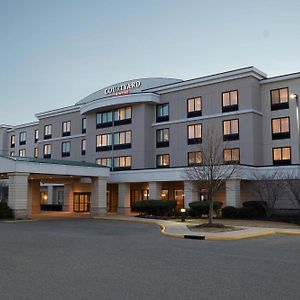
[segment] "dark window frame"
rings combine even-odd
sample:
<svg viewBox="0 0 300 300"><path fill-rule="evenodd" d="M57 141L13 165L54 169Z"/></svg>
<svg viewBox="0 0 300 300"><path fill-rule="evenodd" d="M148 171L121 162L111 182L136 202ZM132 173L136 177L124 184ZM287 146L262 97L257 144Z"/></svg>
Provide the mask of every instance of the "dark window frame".
<svg viewBox="0 0 300 300"><path fill-rule="evenodd" d="M223 149L223 160L224 164L240 164L240 148L238 147L234 147L236 148L227 148ZM232 151L234 150L238 150L238 160L232 160ZM230 151L231 160L227 161L225 159L225 151Z"/></svg>
<svg viewBox="0 0 300 300"><path fill-rule="evenodd" d="M34 143L37 143L39 139L39 129L35 129L34 132Z"/></svg>
<svg viewBox="0 0 300 300"><path fill-rule="evenodd" d="M292 153L292 151L291 146L285 146L281 147L273 147L272 150L273 165L277 166L286 165L291 165ZM282 151L284 148L288 148L290 151L290 159L288 159L282 160L284 159L278 160L274 160L274 150L279 149L281 150L281 157L282 155Z"/></svg>
<svg viewBox="0 0 300 300"><path fill-rule="evenodd" d="M156 147L158 148L169 147L170 137L170 129L168 128L160 128L162 129L157 129L156 132ZM158 140L159 134L160 131L164 131L162 130L168 130L168 141L160 141Z"/></svg>
<svg viewBox="0 0 300 300"><path fill-rule="evenodd" d="M44 125L44 140L51 139L52 137L52 124L46 124L48 125ZM51 133L50 134L46 134L46 127L50 127L51 129Z"/></svg>
<svg viewBox="0 0 300 300"><path fill-rule="evenodd" d="M108 127L112 127L113 123L114 111L112 110L107 110L109 111L105 111L97 112L96 115L96 129L106 128ZM103 118L103 114L109 114L107 113L111 113L111 121L106 122L102 122ZM98 121L98 115L101 115L101 121L99 124Z"/></svg>
<svg viewBox="0 0 300 300"><path fill-rule="evenodd" d="M222 121L223 137L223 141L228 141L239 140L239 135L240 129L239 120L238 118L234 118L236 119L224 120ZM229 121L232 122L230 121L234 121L237 120L238 122L238 133L224 134L224 123ZM230 124L230 128L231 130L231 126Z"/></svg>
<svg viewBox="0 0 300 300"><path fill-rule="evenodd" d="M156 155L156 168L169 168L170 166L170 154L166 153L162 154L160 154ZM159 162L159 158L163 156L168 156L169 164L167 165L160 165Z"/></svg>
<svg viewBox="0 0 300 300"><path fill-rule="evenodd" d="M191 124L187 125L187 141L188 145L201 144L202 142L202 123L199 123L195 124ZM201 137L199 138L189 138L189 127L193 126L197 126L195 125L200 125L201 129ZM194 136L195 134L195 128L194 130Z"/></svg>
<svg viewBox="0 0 300 300"><path fill-rule="evenodd" d="M196 97L192 97L188 98L186 103L187 105L187 117L190 118L200 116L202 116L202 97L200 96L194 96ZM195 108L195 99L198 99L196 98L200 98L200 105L201 109L196 111ZM194 101L194 111L189 111L189 101L192 100Z"/></svg>
<svg viewBox="0 0 300 300"><path fill-rule="evenodd" d="M156 106L156 122L162 122L169 121L170 109L169 103L167 102L168 103L164 103L158 104ZM168 115L159 116L158 114L159 108L163 107L164 106L168 106Z"/></svg>
<svg viewBox="0 0 300 300"><path fill-rule="evenodd" d="M82 134L85 134L86 133L87 125L87 118L82 118L81 126L81 130ZM84 125L85 122L85 127Z"/></svg>
<svg viewBox="0 0 300 300"><path fill-rule="evenodd" d="M124 130L126 131L114 132L113 135L113 149L116 150L125 149L129 149L131 148L132 140L132 130ZM126 132L130 132L130 143L116 144L115 143L115 135L118 134L119 136L119 142L120 140L120 135L121 133L125 133L125 140L126 138Z"/></svg>
<svg viewBox="0 0 300 300"><path fill-rule="evenodd" d="M96 135L96 152L107 151L113 150L112 149L113 141L113 137L112 133L103 133L105 134L100 134ZM104 135L111 135L111 145L101 146L97 146L97 138L98 136L102 136Z"/></svg>
<svg viewBox="0 0 300 300"><path fill-rule="evenodd" d="M202 158L202 162L200 163L190 163L190 155L193 154L200 153L202 157L203 153L203 152L199 150L200 151L189 151L187 154L187 165L190 166L201 166L203 163L203 156Z"/></svg>
<svg viewBox="0 0 300 300"><path fill-rule="evenodd" d="M63 137L70 136L71 134L71 121L69 120L67 121L63 121L62 124L62 135ZM64 131L64 124L68 124L69 122L70 126L70 130L68 131Z"/></svg>
<svg viewBox="0 0 300 300"><path fill-rule="evenodd" d="M71 155L71 142L69 141L65 141L61 143L61 156L64 157L70 157ZM67 144L65 143L69 143L70 147L70 150L68 152L64 151L63 152L64 144Z"/></svg>
<svg viewBox="0 0 300 300"><path fill-rule="evenodd" d="M288 116L284 117L280 117L272 118L271 121L271 128L272 138L273 140L284 139L289 139L290 137L290 117ZM287 132L282 132L274 133L273 130L273 120L279 120L284 119L286 118L288 119L288 123L289 127ZM280 123L280 128L281 126L281 121Z"/></svg>
<svg viewBox="0 0 300 300"><path fill-rule="evenodd" d="M27 139L27 132L25 131L23 131L19 133L19 145L26 145ZM21 137L24 133L25 135L25 140L22 140Z"/></svg>
<svg viewBox="0 0 300 300"><path fill-rule="evenodd" d="M289 88L287 87L280 87L282 88L278 88L270 90L270 99L271 109L272 111L276 110L289 109ZM279 101L279 103L273 103L272 94L272 92L277 91L279 92L279 99L280 97L280 90L284 90L282 89L287 89L287 102L280 102L280 98Z"/></svg>
<svg viewBox="0 0 300 300"><path fill-rule="evenodd" d="M10 148L15 148L16 142L16 135L14 134L15 135L11 135L10 138ZM14 139L14 142L11 141Z"/></svg>
<svg viewBox="0 0 300 300"><path fill-rule="evenodd" d="M52 145L50 144L44 144L43 147L43 158L48 159L50 159L52 154ZM51 149L50 154L48 152L46 155L45 151L45 147L48 146L50 146L50 151Z"/></svg>
<svg viewBox="0 0 300 300"><path fill-rule="evenodd" d="M133 110L131 105L127 105L127 106L120 107L116 109L114 109L113 114L113 122L114 126L116 126L130 124L132 123L132 114ZM115 117L115 112L121 109L125 109L125 117L126 115L126 109L129 108L130 108L130 118L120 119L122 120L116 120Z"/></svg>
<svg viewBox="0 0 300 300"><path fill-rule="evenodd" d="M238 89L233 89L235 90L226 91L221 93L221 98L222 112L226 112L237 111L239 108L239 96ZM232 104L224 106L223 103L223 95L227 93L229 93L229 102L231 103L230 93L232 92L236 92L237 94L237 104Z"/></svg>
<svg viewBox="0 0 300 300"><path fill-rule="evenodd" d="M131 155L123 155L121 156L113 157L112 163L113 167L114 172L115 171L130 170L131 170L132 166L132 157ZM127 157L130 157L131 158L130 161L131 162L130 166L126 166L120 167L121 166L116 167L115 164L115 159L121 160L119 159L124 158L125 158L125 162ZM120 166L120 163L119 164Z"/></svg>

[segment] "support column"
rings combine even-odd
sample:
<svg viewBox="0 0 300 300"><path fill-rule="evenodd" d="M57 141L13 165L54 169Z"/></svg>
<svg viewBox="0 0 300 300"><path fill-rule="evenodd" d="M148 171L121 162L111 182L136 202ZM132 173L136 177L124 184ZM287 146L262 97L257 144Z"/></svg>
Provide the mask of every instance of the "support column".
<svg viewBox="0 0 300 300"><path fill-rule="evenodd" d="M64 198L63 207L63 211L66 211L73 212L73 188L72 184L65 184L64 187Z"/></svg>
<svg viewBox="0 0 300 300"><path fill-rule="evenodd" d="M128 183L119 183L118 186L118 212L124 214L128 214L131 212L130 201L130 184Z"/></svg>
<svg viewBox="0 0 300 300"><path fill-rule="evenodd" d="M90 211L93 216L102 215L106 214L107 212L107 178L103 177L97 177L92 179L91 188L91 206Z"/></svg>
<svg viewBox="0 0 300 300"><path fill-rule="evenodd" d="M198 201L200 200L199 196L199 192L197 186L193 183L190 181L184 181L184 206L185 208L189 208L189 203L193 202Z"/></svg>
<svg viewBox="0 0 300 300"><path fill-rule="evenodd" d="M28 215L30 216L33 214L40 213L40 182L38 181L30 181L28 185Z"/></svg>
<svg viewBox="0 0 300 300"><path fill-rule="evenodd" d="M149 182L149 199L152 200L161 200L161 183L159 182Z"/></svg>
<svg viewBox="0 0 300 300"><path fill-rule="evenodd" d="M8 206L12 209L14 213L14 217L17 219L26 219L28 216L28 178L29 174L27 173L10 173L8 174L9 178L9 187Z"/></svg>
<svg viewBox="0 0 300 300"><path fill-rule="evenodd" d="M53 204L54 197L53 190L53 185L49 185L47 186L48 196L48 204Z"/></svg>
<svg viewBox="0 0 300 300"><path fill-rule="evenodd" d="M241 206L240 195L240 180L238 179L228 179L230 180L226 180L226 206L230 206L239 207Z"/></svg>

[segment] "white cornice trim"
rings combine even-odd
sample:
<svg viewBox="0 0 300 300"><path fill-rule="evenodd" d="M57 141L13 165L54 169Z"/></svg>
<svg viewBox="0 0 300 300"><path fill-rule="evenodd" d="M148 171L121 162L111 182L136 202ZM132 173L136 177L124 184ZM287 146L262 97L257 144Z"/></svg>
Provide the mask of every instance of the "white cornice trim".
<svg viewBox="0 0 300 300"><path fill-rule="evenodd" d="M31 123L26 123L14 126L7 130L7 132L11 132L17 130L17 129L21 129L32 126L35 126L39 125L39 122L29 122Z"/></svg>
<svg viewBox="0 0 300 300"><path fill-rule="evenodd" d="M75 112L79 112L80 110L80 106L74 105L66 107L65 107L58 109L48 111L35 114L35 115L38 119L42 119L56 116L61 115L62 115Z"/></svg>
<svg viewBox="0 0 300 300"><path fill-rule="evenodd" d="M57 141L64 140L68 140L76 138L79 138L86 137L86 134L77 134L79 135L74 135L62 137L55 138L43 140L38 141L37 143L44 143Z"/></svg>
<svg viewBox="0 0 300 300"><path fill-rule="evenodd" d="M260 83L261 85L269 83L279 82L280 81L296 79L300 79L300 72L291 74L283 75L282 75L274 77L261 80Z"/></svg>

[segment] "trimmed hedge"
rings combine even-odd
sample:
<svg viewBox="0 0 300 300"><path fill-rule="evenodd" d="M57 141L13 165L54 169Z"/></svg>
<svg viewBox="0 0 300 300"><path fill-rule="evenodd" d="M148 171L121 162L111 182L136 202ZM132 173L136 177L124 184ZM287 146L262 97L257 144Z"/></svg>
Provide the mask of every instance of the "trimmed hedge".
<svg viewBox="0 0 300 300"><path fill-rule="evenodd" d="M258 217L264 217L266 216L267 208L267 202L263 201L246 201L243 203L243 207L251 207L255 209Z"/></svg>
<svg viewBox="0 0 300 300"><path fill-rule="evenodd" d="M13 212L11 208L9 208L8 204L5 202L0 202L0 219L1 219L13 218Z"/></svg>
<svg viewBox="0 0 300 300"><path fill-rule="evenodd" d="M137 201L132 204L132 210L140 213L141 214L148 215L163 216L170 215L174 212L176 205L177 204L175 200L145 200L143 201Z"/></svg>
<svg viewBox="0 0 300 300"><path fill-rule="evenodd" d="M232 206L227 206L221 209L223 219L224 218L238 218L238 209Z"/></svg>
<svg viewBox="0 0 300 300"><path fill-rule="evenodd" d="M203 215L208 215L209 211L209 202L207 201L198 201L189 203L191 210L191 215L194 215L200 217ZM222 202L218 201L213 201L213 209L216 214L218 214L223 204Z"/></svg>

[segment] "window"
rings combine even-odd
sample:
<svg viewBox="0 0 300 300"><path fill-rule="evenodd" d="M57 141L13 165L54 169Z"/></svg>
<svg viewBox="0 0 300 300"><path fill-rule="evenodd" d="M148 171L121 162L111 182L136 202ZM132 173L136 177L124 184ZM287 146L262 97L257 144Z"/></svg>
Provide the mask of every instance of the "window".
<svg viewBox="0 0 300 300"><path fill-rule="evenodd" d="M70 121L66 121L62 123L62 136L70 136L71 134L71 123Z"/></svg>
<svg viewBox="0 0 300 300"><path fill-rule="evenodd" d="M127 106L129 107L125 107L117 109L114 112L114 125L117 126L117 125L130 124L131 122L132 114L132 110L131 106Z"/></svg>
<svg viewBox="0 0 300 300"><path fill-rule="evenodd" d="M192 117L201 116L202 114L202 104L201 97L197 97L195 98L189 98L187 101L188 117Z"/></svg>
<svg viewBox="0 0 300 300"><path fill-rule="evenodd" d="M51 158L51 144L45 144L43 147L43 157L46 158Z"/></svg>
<svg viewBox="0 0 300 300"><path fill-rule="evenodd" d="M163 128L165 129L158 129L156 132L156 144L157 148L165 147L169 147L169 129L167 128Z"/></svg>
<svg viewBox="0 0 300 300"><path fill-rule="evenodd" d="M170 158L169 154L164 154L160 155L157 155L157 167L160 168L169 167L170 165Z"/></svg>
<svg viewBox="0 0 300 300"><path fill-rule="evenodd" d="M107 158L107 157L105 158L100 158L96 159L96 163L100 165L105 166L112 168L112 158Z"/></svg>
<svg viewBox="0 0 300 300"><path fill-rule="evenodd" d="M11 135L10 140L11 149L12 148L16 147L15 146L16 139L15 135Z"/></svg>
<svg viewBox="0 0 300 300"><path fill-rule="evenodd" d="M236 90L232 91L224 92L222 94L222 112L226 112L239 110L238 109L238 91Z"/></svg>
<svg viewBox="0 0 300 300"><path fill-rule="evenodd" d="M51 139L52 137L52 125L45 125L44 128L44 139Z"/></svg>
<svg viewBox="0 0 300 300"><path fill-rule="evenodd" d="M275 89L270 91L271 95L271 110L276 110L289 108L289 93L288 88L278 88L280 89Z"/></svg>
<svg viewBox="0 0 300 300"><path fill-rule="evenodd" d="M114 150L121 149L131 148L131 131L123 131L125 132L120 132L114 133Z"/></svg>
<svg viewBox="0 0 300 300"><path fill-rule="evenodd" d="M132 159L132 157L130 156L122 156L120 157L115 157L114 160L114 170L118 170L131 169Z"/></svg>
<svg viewBox="0 0 300 300"><path fill-rule="evenodd" d="M273 165L290 165L291 163L291 147L280 147L276 148L273 148Z"/></svg>
<svg viewBox="0 0 300 300"><path fill-rule="evenodd" d="M112 150L112 134L108 133L110 134L105 134L97 135L96 138L96 151L105 151Z"/></svg>
<svg viewBox="0 0 300 300"><path fill-rule="evenodd" d="M112 111L108 111L104 112L101 112L96 114L96 128L98 128L111 127L112 125Z"/></svg>
<svg viewBox="0 0 300 300"><path fill-rule="evenodd" d="M188 144L198 144L202 142L202 124L195 124L193 125L189 125L188 128Z"/></svg>
<svg viewBox="0 0 300 300"><path fill-rule="evenodd" d="M20 132L19 137L19 144L21 145L25 145L26 143L26 139L27 135L26 132Z"/></svg>
<svg viewBox="0 0 300 300"><path fill-rule="evenodd" d="M224 163L230 164L231 163L239 163L240 159L240 149L238 148L234 148L230 149L224 149L223 154Z"/></svg>
<svg viewBox="0 0 300 300"><path fill-rule="evenodd" d="M223 140L225 141L234 140L238 140L239 138L239 120L237 119L233 119L235 120L229 120L223 121Z"/></svg>
<svg viewBox="0 0 300 300"><path fill-rule="evenodd" d="M19 152L19 157L25 157L26 155L26 150L24 149L20 149Z"/></svg>
<svg viewBox="0 0 300 300"><path fill-rule="evenodd" d="M14 157L15 156L15 152L13 151L11 151L10 154L11 157Z"/></svg>
<svg viewBox="0 0 300 300"><path fill-rule="evenodd" d="M201 165L203 162L202 152L200 151L197 151L193 152L188 152L188 165L191 166Z"/></svg>
<svg viewBox="0 0 300 300"><path fill-rule="evenodd" d="M161 200L168 200L169 198L169 190L168 189L164 189L162 190L161 191Z"/></svg>
<svg viewBox="0 0 300 300"><path fill-rule="evenodd" d="M167 103L163 104L157 105L156 110L156 121L158 122L169 121L169 105L170 104Z"/></svg>
<svg viewBox="0 0 300 300"><path fill-rule="evenodd" d="M34 157L37 158L38 158L38 149L36 146L34 149Z"/></svg>
<svg viewBox="0 0 300 300"><path fill-rule="evenodd" d="M34 133L34 142L37 143L39 139L39 130L35 130Z"/></svg>
<svg viewBox="0 0 300 300"><path fill-rule="evenodd" d="M62 157L69 157L70 155L71 148L71 144L68 140L68 142L62 142Z"/></svg>
<svg viewBox="0 0 300 300"><path fill-rule="evenodd" d="M86 132L87 125L87 121L86 118L83 118L82 121L82 134L85 134Z"/></svg>
<svg viewBox="0 0 300 300"><path fill-rule="evenodd" d="M279 139L283 139L290 138L290 126L289 117L285 117L281 118L276 118L272 119L272 139L274 140Z"/></svg>
<svg viewBox="0 0 300 300"><path fill-rule="evenodd" d="M86 139L82 139L84 140L81 140L81 154L84 155L86 154Z"/></svg>

